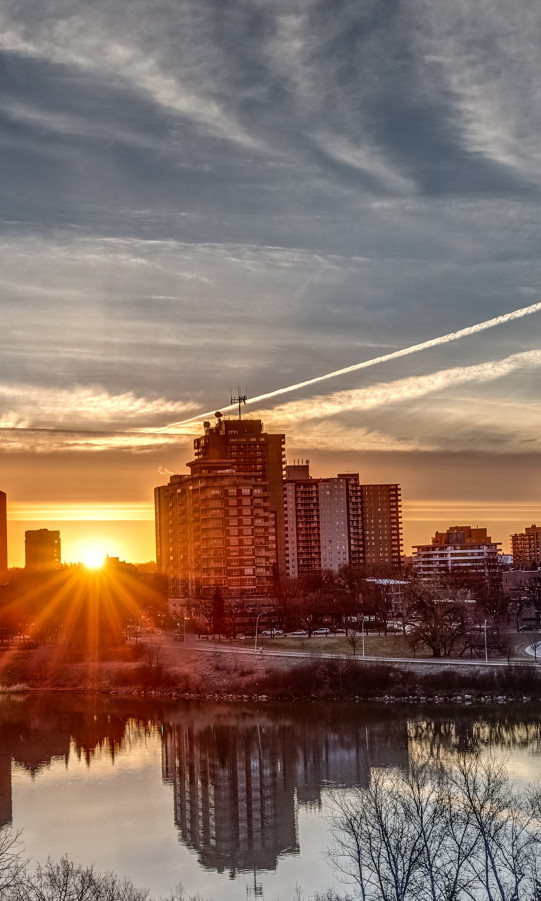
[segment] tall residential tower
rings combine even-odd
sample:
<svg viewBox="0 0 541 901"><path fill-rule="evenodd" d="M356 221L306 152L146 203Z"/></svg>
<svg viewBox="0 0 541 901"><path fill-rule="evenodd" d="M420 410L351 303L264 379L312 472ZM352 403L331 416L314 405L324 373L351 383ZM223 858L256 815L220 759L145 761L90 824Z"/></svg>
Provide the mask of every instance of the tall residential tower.
<svg viewBox="0 0 541 901"><path fill-rule="evenodd" d="M0 490L0 573L6 573L8 568L7 547L7 502L6 493Z"/></svg>
<svg viewBox="0 0 541 901"><path fill-rule="evenodd" d="M327 569L338 571L343 565L401 566L401 516L400 487L396 485L360 485L358 474L348 473L331 478L310 478L308 464L302 463L286 467L284 498L286 526L286 570L289 577L296 578L314 570Z"/></svg>
<svg viewBox="0 0 541 901"><path fill-rule="evenodd" d="M205 422L205 434L194 441L195 459L189 463L190 475L173 475L167 485L155 488L155 513L158 566L168 574L170 598L209 598L217 587L225 597L266 596L271 590L278 571L285 572L283 488L284 436L265 433L259 420L224 420L219 414L215 425Z"/></svg>

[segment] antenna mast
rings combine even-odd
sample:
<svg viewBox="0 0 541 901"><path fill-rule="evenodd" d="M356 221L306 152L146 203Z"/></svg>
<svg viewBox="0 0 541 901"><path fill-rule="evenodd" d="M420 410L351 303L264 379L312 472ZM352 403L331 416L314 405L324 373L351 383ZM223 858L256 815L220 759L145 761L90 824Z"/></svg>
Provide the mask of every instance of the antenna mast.
<svg viewBox="0 0 541 901"><path fill-rule="evenodd" d="M231 396L230 400L231 404L238 404L238 417L240 421L242 417L241 409L242 405L246 405L247 401L247 393L242 395L240 392L240 388L238 388L238 396L236 397Z"/></svg>

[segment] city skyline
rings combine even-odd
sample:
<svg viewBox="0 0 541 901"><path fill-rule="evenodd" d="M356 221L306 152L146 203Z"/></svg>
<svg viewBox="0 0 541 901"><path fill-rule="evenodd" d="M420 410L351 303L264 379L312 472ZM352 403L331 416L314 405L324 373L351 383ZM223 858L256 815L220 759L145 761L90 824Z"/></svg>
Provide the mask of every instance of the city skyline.
<svg viewBox="0 0 541 901"><path fill-rule="evenodd" d="M529 0L505 8L488 3L403 2L328 5L319 0L246 2L143 0L126 12L116 3L8 1L0 12L3 95L0 105L3 164L0 224L0 487L8 496L10 566L24 559L24 531L39 528L60 529L65 559L81 559L88 544L120 558L142 561L154 558L152 487L184 469L207 410L225 409L240 390L257 399L247 415L262 419L268 432L286 432L288 461L309 457L314 477L357 471L364 483L399 483L402 487L405 550L454 523L482 524L508 551L510 535L539 519L541 495L538 381L540 314L508 318L539 303L540 92L537 77L541 11ZM479 331L478 326L499 317L502 323ZM297 385L286 397L276 392Z"/></svg>
<svg viewBox="0 0 541 901"><path fill-rule="evenodd" d="M67 526L67 541L63 543L62 563L83 563L94 567L107 556L118 557L138 563L156 560L155 509L154 499L148 503L105 502L80 504L72 500L55 504L33 501L11 505L4 492L4 505L7 510L8 563L10 567L24 567L25 553L25 535L30 528L57 530ZM496 501L483 504L437 501L420 504L403 499L402 507L405 512L402 522L404 534L403 553L410 557L416 545L429 543L437 529L452 528L453 523L481 525L496 532L496 538L504 554L512 552L512 538L534 522L539 511L536 503L512 502L506 505L507 518L504 524L498 519L503 505ZM309 458L289 458L287 469L309 469ZM310 478L315 484L322 479L334 479L334 473L323 476L311 471ZM186 470L190 468L193 456L193 451L184 462ZM514 525L513 532L504 532L501 526ZM133 548L143 548L143 554L133 556ZM176 475L168 470L159 474L168 477ZM188 472L182 473L179 466L180 475L185 478ZM349 469L346 475L356 475ZM141 538L142 524L146 527ZM222 421L227 422L226 413ZM119 541L119 531L123 534Z"/></svg>

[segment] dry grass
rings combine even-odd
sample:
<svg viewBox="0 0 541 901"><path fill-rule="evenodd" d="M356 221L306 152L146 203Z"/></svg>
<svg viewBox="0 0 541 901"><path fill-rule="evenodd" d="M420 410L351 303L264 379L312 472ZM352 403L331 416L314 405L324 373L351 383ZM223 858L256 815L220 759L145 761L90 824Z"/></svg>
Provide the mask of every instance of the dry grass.
<svg viewBox="0 0 541 901"><path fill-rule="evenodd" d="M351 642L343 635L335 636L330 635L326 636L298 637L274 638L268 637L258 638L258 645L270 650L283 650L333 654L349 656L353 656ZM394 633L387 636L369 633L365 637L365 656L384 656L415 659L407 638L403 635ZM362 639L360 634L357 635L355 656L359 658L362 654ZM248 642L242 642L243 646Z"/></svg>
<svg viewBox="0 0 541 901"><path fill-rule="evenodd" d="M537 695L536 666L506 667L496 672L480 670L473 664L458 671L451 671L436 660L433 666L415 665L414 660L404 666L361 661L359 647L356 659L345 639L325 637L301 640L265 639L263 653L251 653L253 647L227 642L212 644L191 638L184 643L177 643L170 637L155 635L137 646L122 646L116 655L109 650L104 659L68 662L57 647L44 647L33 650L6 651L0 657L0 690L20 688L133 693L147 691L174 693L197 697L250 697L264 695L275 698L314 697L329 698L366 697L380 694L411 695L453 690L457 692L471 687L487 693L513 691ZM403 636L370 636L365 645L366 655L389 654L391 645L398 657L402 652ZM308 658L271 656L266 650L288 650L313 651ZM333 659L325 659L324 653L344 654Z"/></svg>

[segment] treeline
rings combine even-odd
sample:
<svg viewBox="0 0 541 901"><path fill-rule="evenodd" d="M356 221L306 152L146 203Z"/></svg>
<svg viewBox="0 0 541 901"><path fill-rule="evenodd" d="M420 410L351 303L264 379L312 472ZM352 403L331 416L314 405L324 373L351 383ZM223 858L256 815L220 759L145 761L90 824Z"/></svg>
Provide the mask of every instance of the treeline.
<svg viewBox="0 0 541 901"><path fill-rule="evenodd" d="M265 601L223 596L218 586L209 597L190 602L191 625L204 632L234 638L240 633L254 635L258 621L260 630L277 630L279 634L301 629L310 638L317 629L325 626L332 633L340 630L345 633L354 651L360 643L362 633L402 633L414 651L422 656L446 657L453 656L483 657L486 653L500 656L510 655L509 631L518 628L520 614L526 601L513 602L503 593L501 573L497 572L488 577L484 573L468 570L445 573L430 581L417 579L411 573L386 567L373 568L348 566L336 572L328 570L316 571L295 579L276 579L273 591ZM541 578L528 584L527 601L541 612Z"/></svg>
<svg viewBox="0 0 541 901"><path fill-rule="evenodd" d="M0 834L0 901L152 901L149 891L135 886L131 880L121 877L111 872L101 873L93 867L78 866L64 857L58 862L48 860L45 864L32 867L25 861L19 833L4 829ZM202 901L202 899L187 895L180 885L165 898L159 901Z"/></svg>

